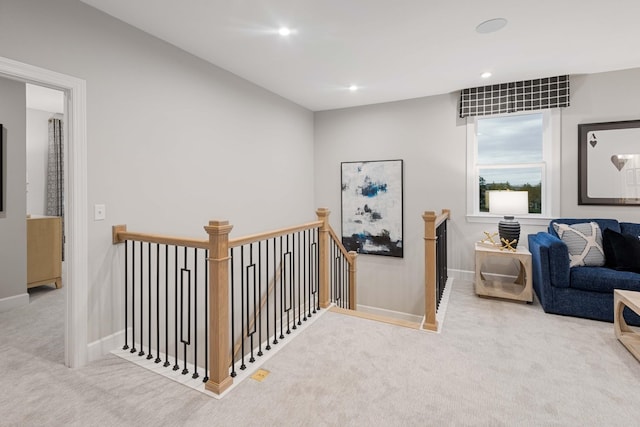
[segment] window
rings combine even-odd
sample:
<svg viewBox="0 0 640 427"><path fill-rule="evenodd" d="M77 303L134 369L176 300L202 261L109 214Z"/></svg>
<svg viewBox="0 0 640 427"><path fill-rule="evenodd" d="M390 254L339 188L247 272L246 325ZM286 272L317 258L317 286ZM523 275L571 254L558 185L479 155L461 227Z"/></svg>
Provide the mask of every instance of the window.
<svg viewBox="0 0 640 427"><path fill-rule="evenodd" d="M559 137L553 145L554 135L560 133L554 130L559 114L558 110L546 110L533 113L496 115L468 118L467 133L468 167L467 212L469 217L492 218L487 201L486 192L492 190L510 190L527 191L529 204L527 218L552 218L557 208L557 203L554 199L559 196L559 173L553 160L559 158Z"/></svg>

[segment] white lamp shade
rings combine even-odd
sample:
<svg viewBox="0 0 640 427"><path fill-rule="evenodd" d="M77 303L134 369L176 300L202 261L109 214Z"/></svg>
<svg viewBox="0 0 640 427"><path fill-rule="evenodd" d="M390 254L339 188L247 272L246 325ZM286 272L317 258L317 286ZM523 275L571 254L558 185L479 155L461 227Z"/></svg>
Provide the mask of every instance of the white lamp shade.
<svg viewBox="0 0 640 427"><path fill-rule="evenodd" d="M495 190L493 191L488 191L489 209L490 213L508 215L517 215L528 214L528 191Z"/></svg>

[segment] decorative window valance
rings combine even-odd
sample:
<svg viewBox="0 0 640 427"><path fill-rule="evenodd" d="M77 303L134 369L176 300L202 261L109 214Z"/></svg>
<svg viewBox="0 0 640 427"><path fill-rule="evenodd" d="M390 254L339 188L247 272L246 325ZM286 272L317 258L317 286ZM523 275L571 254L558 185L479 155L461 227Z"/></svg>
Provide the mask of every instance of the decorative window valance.
<svg viewBox="0 0 640 427"><path fill-rule="evenodd" d="M486 115L563 107L569 106L569 75L560 76L491 85L461 90L460 105L460 117Z"/></svg>

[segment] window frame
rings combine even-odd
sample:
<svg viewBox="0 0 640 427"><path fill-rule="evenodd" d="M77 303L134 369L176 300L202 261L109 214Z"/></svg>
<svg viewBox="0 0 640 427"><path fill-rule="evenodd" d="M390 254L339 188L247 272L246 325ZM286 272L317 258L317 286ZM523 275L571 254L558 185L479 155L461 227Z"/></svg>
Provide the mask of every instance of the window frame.
<svg viewBox="0 0 640 427"><path fill-rule="evenodd" d="M478 143L477 138L477 125L479 119L538 114L542 115L543 134L542 149L542 163L529 163L500 165L499 168L523 167L528 165L537 167L542 165L542 186L541 190L542 204L542 213L536 214L515 215L519 222L526 225L547 225L550 220L559 216L560 198L560 174L561 114L560 109L549 109L483 116L467 116L467 126L467 221L474 222L494 223L503 216L479 211L480 196L479 191L479 170L488 166L495 169L496 165L481 165L477 164Z"/></svg>

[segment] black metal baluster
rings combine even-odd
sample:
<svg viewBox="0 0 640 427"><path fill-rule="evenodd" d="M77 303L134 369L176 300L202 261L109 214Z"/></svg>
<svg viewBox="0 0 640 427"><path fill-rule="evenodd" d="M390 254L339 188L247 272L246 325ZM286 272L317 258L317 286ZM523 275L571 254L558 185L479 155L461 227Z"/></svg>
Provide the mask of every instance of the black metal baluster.
<svg viewBox="0 0 640 427"><path fill-rule="evenodd" d="M313 310L314 314L317 310L320 310L320 297L319 293L320 279L320 252L318 249L318 236L319 230L317 227L315 232L314 239L316 244L315 259L316 266L315 283L314 306Z"/></svg>
<svg viewBox="0 0 640 427"><path fill-rule="evenodd" d="M440 279L442 282L442 288L440 291L440 299L442 299L442 295L444 292L444 288L447 282L447 267L446 260L447 256L446 252L447 248L446 229L446 222L443 222L441 226L442 228L440 238L442 241L440 245Z"/></svg>
<svg viewBox="0 0 640 427"><path fill-rule="evenodd" d="M438 227L437 240L437 249L438 281L438 297L437 306L439 306L444 288L443 275L443 256L442 251L443 245L443 241L442 224Z"/></svg>
<svg viewBox="0 0 640 427"><path fill-rule="evenodd" d="M344 308L344 291L342 279L343 279L342 274L342 260L338 253L338 249L335 243L332 242L336 256L335 264L337 280L336 287L337 285L338 290L337 290L340 301L339 307Z"/></svg>
<svg viewBox="0 0 640 427"><path fill-rule="evenodd" d="M340 251L341 255L342 272L343 278L343 295L345 295L345 308L349 309L350 303L349 299L350 295L349 291L348 272L348 263L344 255Z"/></svg>
<svg viewBox="0 0 640 427"><path fill-rule="evenodd" d="M179 284L178 279L179 264L178 259L178 246L174 246L174 300L175 308L174 339L174 353L175 361L174 365L172 369L176 372L180 368L178 360L179 355L178 348L178 308L178 288Z"/></svg>
<svg viewBox="0 0 640 427"><path fill-rule="evenodd" d="M160 269L160 245L156 243L156 333L157 331L156 338L157 347L156 350L156 358L154 361L155 364L161 362L160 355Z"/></svg>
<svg viewBox="0 0 640 427"><path fill-rule="evenodd" d="M295 233L291 233L291 246L290 253L291 273L289 291L290 306L289 306L291 313L291 320L288 324L292 325L291 328L293 330L297 329L296 320L296 309L295 300L296 280L296 238ZM289 239L289 234L286 238Z"/></svg>
<svg viewBox="0 0 640 427"><path fill-rule="evenodd" d="M267 239L265 242L266 259L265 257L266 277L267 282L266 299L266 346L265 348L267 351L271 349L270 342L270 334L269 311L269 285L270 281L269 264L269 242ZM275 268L274 270L274 281L275 279Z"/></svg>
<svg viewBox="0 0 640 427"><path fill-rule="evenodd" d="M298 265L296 262L296 257L299 261L299 252L296 251L296 233L292 233L292 260L291 260L293 268L292 275L291 287L292 309L292 328L293 330L297 329L296 314L296 289L299 282L299 272ZM298 249L299 247L299 241L298 243Z"/></svg>
<svg viewBox="0 0 640 427"><path fill-rule="evenodd" d="M131 277L132 287L131 285L132 291L132 347L129 353L134 353L137 351L135 347L135 242L133 241L131 242L132 250L132 263L131 261L132 266Z"/></svg>
<svg viewBox="0 0 640 427"><path fill-rule="evenodd" d="M436 258L435 262L436 276L436 288L435 299L436 313L439 304L440 296L441 279L440 254L440 243L438 238L440 231L440 227L438 226L435 231L436 237L436 249L435 254Z"/></svg>
<svg viewBox="0 0 640 427"><path fill-rule="evenodd" d="M122 349L125 350L129 348L128 343L128 284L128 246L129 242L125 240L125 305L124 303L125 311L125 321L124 325L125 329L125 343Z"/></svg>
<svg viewBox="0 0 640 427"><path fill-rule="evenodd" d="M437 293L436 294L436 312L441 298L442 279L441 258L441 240L440 242L441 234L441 228L439 225L436 229L436 267L437 271L436 272L437 276L436 289Z"/></svg>
<svg viewBox="0 0 640 427"><path fill-rule="evenodd" d="M349 270L350 264L348 259L344 258L345 271L345 275L346 279L345 278L346 286L346 291L348 296L347 303L347 308L350 308L352 304L351 303L351 298L352 296L350 290L351 288ZM354 306L355 308L355 303Z"/></svg>
<svg viewBox="0 0 640 427"><path fill-rule="evenodd" d="M187 255L187 247L185 246L183 251L184 255L184 267L181 272L181 300L180 302L181 314L180 318L181 322L181 341L183 345L183 366L182 375L186 375L189 371L187 365L187 347L190 343L191 333L191 285L190 274L187 289L187 317L186 315L187 323L187 340L184 339L184 307L185 309L184 300L184 273L188 272Z"/></svg>
<svg viewBox="0 0 640 427"><path fill-rule="evenodd" d="M148 336L148 354L146 358L148 360L153 359L152 350L152 282L152 277L151 273L152 263L152 256L151 243L149 242L147 243L148 257Z"/></svg>
<svg viewBox="0 0 640 427"><path fill-rule="evenodd" d="M276 277L278 273L277 266L277 260L276 239L274 236L273 241L273 257L274 279L274 292L273 301L274 299L273 306L274 304L273 311L273 322L274 330L273 337L274 335L273 344L278 344L277 335L277 288Z"/></svg>
<svg viewBox="0 0 640 427"><path fill-rule="evenodd" d="M331 241L330 245L331 275L330 273L331 280L330 287L333 299L337 303L338 307L340 304L339 299L339 295L337 287L336 266L337 266L335 254L335 247Z"/></svg>
<svg viewBox="0 0 640 427"><path fill-rule="evenodd" d="M204 288L205 292L204 300L205 308L205 312L204 316L205 320L205 371L203 381L205 384L208 380L209 368L208 361L209 363L209 358L208 354L210 341L209 336L208 327L209 329L209 298L208 294L209 286L209 252L205 249L204 257L205 267L205 284Z"/></svg>
<svg viewBox="0 0 640 427"><path fill-rule="evenodd" d="M305 230L303 232L302 253L303 261L302 268L302 281L307 281L306 280L308 276L307 272L308 270L307 266L308 255L307 238L309 230ZM307 294L307 286L302 282L302 303L301 307L303 319L303 321L307 321L307 310L306 306Z"/></svg>
<svg viewBox="0 0 640 427"><path fill-rule="evenodd" d="M297 264L297 283L298 297L298 301L297 305L298 309L297 325L302 325L301 318L301 308L303 312L304 311L301 307L301 285L302 287L301 276L302 267L301 262L301 232L298 232L297 235L298 239L297 252L298 263Z"/></svg>
<svg viewBox="0 0 640 427"><path fill-rule="evenodd" d="M290 324L291 326L290 314L292 306L291 296L292 294L291 289L293 280L293 276L292 272L293 262L290 250L290 234L287 234L286 239L286 248L287 252L285 254L289 260L289 266L287 278L289 280L285 280L285 303L287 304L286 308L287 328L286 333L289 334L291 333Z"/></svg>
<svg viewBox="0 0 640 427"><path fill-rule="evenodd" d="M343 299L343 291L341 279L342 279L341 272L341 262L340 258L337 253L337 248L335 244L331 238L331 244L332 244L335 255L334 265L336 281L336 293L339 300L338 306L344 308Z"/></svg>
<svg viewBox="0 0 640 427"><path fill-rule="evenodd" d="M283 247L282 236L280 236L280 258L281 262L280 263L282 272L280 276L280 334L279 338L284 339L283 325L284 319L284 274L286 273L286 269L284 265L284 260Z"/></svg>
<svg viewBox="0 0 640 427"><path fill-rule="evenodd" d="M343 308L348 308L348 293L346 290L346 279L344 273L344 257L338 246L336 244L336 250L338 254L340 271L339 270L340 277L341 293L341 297L343 305Z"/></svg>
<svg viewBox="0 0 640 427"><path fill-rule="evenodd" d="M333 300L338 306L340 305L339 300L339 296L337 286L337 282L336 271L337 261L335 255L335 248L332 241L330 240L330 274L330 284L329 286L331 290L330 295L330 301Z"/></svg>
<svg viewBox="0 0 640 427"><path fill-rule="evenodd" d="M234 276L235 278L234 269L234 248L231 248L230 253L230 263L231 267L230 269L231 281L230 285L231 301L231 343L232 341L231 350L231 369L232 367L231 377L235 377L237 374L235 368L235 345L233 344L235 341L235 318L234 311L235 313L234 296L235 291L234 282Z"/></svg>
<svg viewBox="0 0 640 427"><path fill-rule="evenodd" d="M258 305L256 322L258 333L258 351L257 356L263 356L262 347L262 318L261 314L262 308L261 304ZM262 244L261 240L258 244L258 294L259 298L257 299L260 301L262 297ZM268 278L267 280L267 288L268 286Z"/></svg>
<svg viewBox="0 0 640 427"><path fill-rule="evenodd" d="M307 318L312 318L312 306L313 284L313 263L312 254L313 250L312 241L312 235L313 231L310 229L308 236L307 260L308 264L307 278L308 300L308 307Z"/></svg>
<svg viewBox="0 0 640 427"><path fill-rule="evenodd" d="M198 279L197 268L198 262L197 253L198 249L194 247L194 303L193 301L194 309L194 369L194 373L192 374L192 378L195 379L199 378L197 361L198 327L198 323L197 321L198 317L197 313L198 301L197 293L198 295Z"/></svg>
<svg viewBox="0 0 640 427"><path fill-rule="evenodd" d="M141 334L140 343L140 350L138 354L139 356L143 356L145 354L144 349L144 340L143 336L144 332L144 320L143 316L144 300L143 295L144 285L143 274L144 270L143 255L144 250L143 247L143 243L141 240L140 245L140 291L141 289L140 296L140 336Z"/></svg>
<svg viewBox="0 0 640 427"><path fill-rule="evenodd" d="M253 261L253 242L249 246L249 251L250 263L247 267L246 272L247 272L246 291L246 316L247 336L250 340L250 357L249 362L251 363L255 362L254 351L254 336L257 319L256 318L256 288L255 290L256 282L256 274L255 265ZM250 332L250 303L251 301L250 288L253 284L253 304L254 326L253 330ZM251 282L249 275L249 268L253 273L253 279Z"/></svg>
<svg viewBox="0 0 640 427"><path fill-rule="evenodd" d="M312 294L313 286L312 273L313 269L312 254L312 230L309 230L307 237L308 237L307 246L307 258L306 256L308 266L307 273L307 281L308 299L307 318L313 317L311 312L312 308Z"/></svg>
<svg viewBox="0 0 640 427"><path fill-rule="evenodd" d="M345 301L345 308L349 309L350 305L349 279L348 270L349 262L348 264L348 259L342 253L341 257L343 268L343 277Z"/></svg>
<svg viewBox="0 0 640 427"><path fill-rule="evenodd" d="M331 240L330 246L331 274L330 273L331 280L330 287L332 295L330 296L337 305L340 306L339 296L337 286L338 283L336 274L337 268L337 260L335 256L335 246Z"/></svg>
<svg viewBox="0 0 640 427"><path fill-rule="evenodd" d="M336 244L336 249L339 254L339 258L340 270L341 277L340 281L342 289L341 293L341 297L343 302L343 307L348 309L348 293L346 287L346 279L344 273L344 265L345 263L344 256Z"/></svg>
<svg viewBox="0 0 640 427"><path fill-rule="evenodd" d="M331 262L331 272L332 282L330 286L332 290L334 302L335 301L339 307L340 305L340 298L338 286L337 269L338 271L337 258L335 255L335 246L332 240L330 246L332 264Z"/></svg>
<svg viewBox="0 0 640 427"><path fill-rule="evenodd" d="M241 362L240 369L242 370L246 369L245 360L245 298L244 294L245 284L244 257L244 251L245 247L244 245L240 247L240 256L241 288L240 286L241 294L240 296L241 300L241 335Z"/></svg>
<svg viewBox="0 0 640 427"><path fill-rule="evenodd" d="M448 267L447 258L447 249L448 245L447 236L448 232L447 229L447 224L446 219L443 225L443 257L442 255L443 261L443 279L446 287L447 278L448 280L448 276L447 265Z"/></svg>
<svg viewBox="0 0 640 427"><path fill-rule="evenodd" d="M168 340L169 328L169 322L168 315L169 317L168 308L168 279L168 267L169 261L168 257L169 245L165 245L165 361L163 365L164 367L168 367L170 365L168 352L169 344Z"/></svg>
<svg viewBox="0 0 640 427"><path fill-rule="evenodd" d="M447 253L448 247L448 237L447 221L445 220L443 224L443 236L442 240L443 248L443 277L446 287L446 283L448 279L448 273L447 269L448 263L448 257Z"/></svg>

